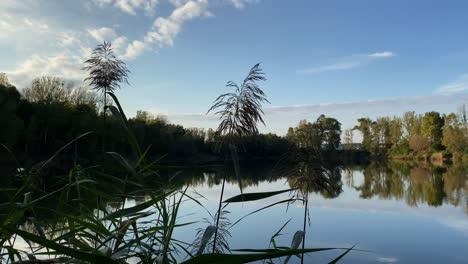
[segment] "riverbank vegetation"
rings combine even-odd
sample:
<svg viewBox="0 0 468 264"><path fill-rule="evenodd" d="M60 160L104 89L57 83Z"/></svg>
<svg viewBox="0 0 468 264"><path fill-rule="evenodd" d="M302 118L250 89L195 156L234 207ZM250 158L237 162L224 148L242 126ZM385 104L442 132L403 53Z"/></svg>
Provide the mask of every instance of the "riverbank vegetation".
<svg viewBox="0 0 468 264"><path fill-rule="evenodd" d="M263 134L258 133L246 135L242 138L242 150L239 154L241 159L279 159L296 146L305 146L321 148L323 153L330 158L345 160L364 161L370 157L377 159L387 158L409 160L423 160L437 162L468 162L468 128L465 106L460 106L457 113L442 114L435 112L420 114L413 112L405 112L402 117L361 118L357 120L357 126L343 130L340 123L336 118L320 115L314 123L302 119L295 128L290 127L284 136L269 133ZM106 149L128 154L129 150L123 142L124 134L118 128L118 124L114 117L108 116L106 121L103 112L103 98L93 91L85 87L75 86L57 77L41 77L33 81L31 87L24 89L20 92L3 76L0 86L0 122L4 124L0 134L0 142L6 145L16 154L18 159L30 164L51 155L56 150L79 135L89 131L97 132L87 138L88 144L75 150L91 160L101 157L102 145L107 144ZM172 124L163 116L157 116L145 111L138 111L134 117L129 119L129 125L135 132L135 136L141 145L152 146L147 155L156 158L164 156L167 161L199 162L220 161L224 160L215 151L215 143L219 136L214 129L186 128L176 124ZM356 137L362 137L362 142L355 141ZM3 151L0 156L6 157Z"/></svg>

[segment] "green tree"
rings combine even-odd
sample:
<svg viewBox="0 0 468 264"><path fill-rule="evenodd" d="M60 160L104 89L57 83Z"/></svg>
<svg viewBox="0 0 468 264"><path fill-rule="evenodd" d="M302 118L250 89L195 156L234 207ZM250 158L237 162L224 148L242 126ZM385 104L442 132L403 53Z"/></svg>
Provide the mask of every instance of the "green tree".
<svg viewBox="0 0 468 264"><path fill-rule="evenodd" d="M372 145L372 134L371 129L372 121L368 118L362 118L358 119L358 125L355 126L354 129L360 131L363 139L362 140L362 147L364 150L371 151Z"/></svg>
<svg viewBox="0 0 468 264"><path fill-rule="evenodd" d="M404 128L406 137L408 140L414 135L419 135L423 132L421 131L422 127L422 119L421 115L417 115L414 111L409 111L411 112L404 112L403 117L402 124Z"/></svg>
<svg viewBox="0 0 468 264"><path fill-rule="evenodd" d="M335 118L327 117L324 115L320 115L315 124L315 126L319 131L320 141L320 145L325 147L328 151L336 150L341 142L341 123L336 120Z"/></svg>
<svg viewBox="0 0 468 264"><path fill-rule="evenodd" d="M456 160L460 158L466 149L468 142L468 136L467 131L460 119L453 113L451 113L445 117L445 123L443 129L443 136L442 143L450 153L454 156Z"/></svg>
<svg viewBox="0 0 468 264"><path fill-rule="evenodd" d="M444 121L443 119L438 112L432 111L433 112L428 112L424 114L422 125L422 134L430 139L431 147L434 150L440 150L441 143L442 139L442 129L444 125Z"/></svg>
<svg viewBox="0 0 468 264"><path fill-rule="evenodd" d="M372 135L371 152L374 153L385 154L388 149L389 149L391 145L390 130L390 121L388 117L381 117L376 119L376 121L371 123L371 131Z"/></svg>
<svg viewBox="0 0 468 264"><path fill-rule="evenodd" d="M398 145L402 142L403 138L403 124L402 119L398 117L395 117L390 121L389 126L389 131L390 143L394 146Z"/></svg>

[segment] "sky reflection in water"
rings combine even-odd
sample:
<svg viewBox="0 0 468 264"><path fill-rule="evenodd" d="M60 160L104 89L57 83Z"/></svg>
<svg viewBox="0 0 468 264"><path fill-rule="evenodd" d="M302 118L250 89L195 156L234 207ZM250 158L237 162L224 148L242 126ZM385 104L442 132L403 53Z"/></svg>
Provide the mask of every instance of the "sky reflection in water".
<svg viewBox="0 0 468 264"><path fill-rule="evenodd" d="M311 193L309 197L310 218L311 224L307 226L306 247L349 247L357 243L357 248L372 251L368 252L353 251L341 263L468 263L468 256L466 250L468 243L468 218L466 201L467 187L463 184L453 188L453 179L449 179L446 172L434 178L427 170L421 177L421 171L410 171L408 176L381 173L370 178L368 171L353 170L342 173L342 191L337 198L327 199L319 194ZM283 236L278 239L280 245L289 247L294 232L302 228L304 210L301 201L290 206L282 205L270 208L246 218L231 229L232 236L229 240L231 248L268 248L270 237L288 220L292 219L283 232ZM219 199L220 185L213 184L214 174L205 173L205 182L191 185L188 193L196 196L195 191L204 196L202 203L211 212L215 212ZM231 222L255 210L291 195L287 193L275 197L246 203L230 204L227 208ZM263 181L244 188L244 192L257 192L272 191L290 188L287 178ZM181 221L199 220L204 217L209 217L208 213L194 203L188 202L183 206L181 213ZM340 255L339 250L330 252L309 254L306 258L306 262L325 263ZM176 236L187 242L193 241L195 235L192 227L178 229ZM239 187L233 182L228 183L225 190L225 199L240 194ZM366 183L366 174L368 179L387 181L382 187L377 182ZM466 173L462 174L457 181L466 183ZM390 179L400 183L391 183L397 187L388 188ZM300 263L300 259L293 257L289 263ZM374 192L369 196L369 188ZM437 177L443 179L437 183ZM363 194L369 198L362 198Z"/></svg>

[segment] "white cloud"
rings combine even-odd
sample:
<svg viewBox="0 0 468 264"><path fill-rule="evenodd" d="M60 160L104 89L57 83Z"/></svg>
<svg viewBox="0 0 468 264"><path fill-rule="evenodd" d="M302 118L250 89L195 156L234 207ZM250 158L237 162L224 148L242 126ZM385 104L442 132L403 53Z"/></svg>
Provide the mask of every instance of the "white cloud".
<svg viewBox="0 0 468 264"><path fill-rule="evenodd" d="M121 59L126 60L130 60L135 58L140 55L147 49L148 49L148 45L147 44L143 42L138 40L134 40L133 42L128 45L125 54L119 57L121 57Z"/></svg>
<svg viewBox="0 0 468 264"><path fill-rule="evenodd" d="M125 50L126 45L127 47L128 39L124 36L120 36L118 37L111 42L114 51L118 54L122 54Z"/></svg>
<svg viewBox="0 0 468 264"><path fill-rule="evenodd" d="M380 52L369 54L368 56L372 58L387 58L395 56L396 55L392 52L388 51L383 51L385 52Z"/></svg>
<svg viewBox="0 0 468 264"><path fill-rule="evenodd" d="M297 71L298 73L305 74L314 74L332 71L346 70L351 69L365 65L377 60L389 58L396 56L393 52L389 51L382 51L384 52L379 52L367 54L363 54L353 55L338 59L331 63L312 67Z"/></svg>
<svg viewBox="0 0 468 264"><path fill-rule="evenodd" d="M115 31L111 28L106 27L102 27L100 28L88 29L88 33L98 42L109 41L117 37L117 35Z"/></svg>
<svg viewBox="0 0 468 264"><path fill-rule="evenodd" d="M160 47L167 46L172 46L176 37L180 31L184 23L195 18L206 15L208 11L208 0L191 0L182 5L178 7L173 11L169 17L160 17L155 20L152 28L146 35L144 39L146 42L155 44Z"/></svg>
<svg viewBox="0 0 468 264"><path fill-rule="evenodd" d="M434 91L437 94L445 94L461 92L468 91L468 73L462 75L456 80L455 81L439 87Z"/></svg>
<svg viewBox="0 0 468 264"><path fill-rule="evenodd" d="M42 35L46 33L50 33L50 29L48 24L42 20L30 18L23 18L19 16L10 15L8 14L4 14L0 13L0 38L10 38L16 35L23 34L26 32L34 32L36 35L40 34Z"/></svg>
<svg viewBox="0 0 468 264"><path fill-rule="evenodd" d="M81 57L63 53L49 57L35 55L29 58L21 64L13 71L7 71L7 73L11 82L21 88L29 86L34 78L47 75L51 75L63 78L64 79L78 81L82 81L85 74L81 69L83 61L82 61Z"/></svg>
<svg viewBox="0 0 468 264"><path fill-rule="evenodd" d="M169 0L170 3L177 7L183 5L187 2L191 0Z"/></svg>
<svg viewBox="0 0 468 264"><path fill-rule="evenodd" d="M258 0L229 0L230 3L234 6L239 9L242 9L248 4L258 3L260 1Z"/></svg>
<svg viewBox="0 0 468 264"><path fill-rule="evenodd" d="M100 7L113 6L128 14L135 15L137 14L137 10L141 10L145 11L145 13L150 15L154 14L156 8L159 3L159 0L92 0L96 5Z"/></svg>
<svg viewBox="0 0 468 264"><path fill-rule="evenodd" d="M209 10L209 0L169 0L175 7L166 17L162 16L155 18L148 31L142 34L141 38L129 39L121 32L115 32L116 25L106 25L97 28L92 23L96 20L91 17L86 20L69 23L66 16L59 16L52 19L40 15L40 10L43 6L40 0L0 0L0 41L7 39L9 45L6 52L16 52L21 55L15 61L10 63L11 67L0 70L9 74L12 82L19 88L28 86L34 78L44 75L54 75L68 79L81 80L85 73L81 69L85 58L89 57L96 44L106 40L111 42L117 56L122 59L131 60L148 51L173 46L176 38L181 31L186 22L201 17L208 17L212 15ZM158 6L159 0L88 0L82 7L88 12L91 5L103 8L117 8L128 14L136 14L141 11L152 15ZM74 12L64 2L63 6L56 5L59 12L62 7L69 12ZM216 0L226 3L232 0Z"/></svg>

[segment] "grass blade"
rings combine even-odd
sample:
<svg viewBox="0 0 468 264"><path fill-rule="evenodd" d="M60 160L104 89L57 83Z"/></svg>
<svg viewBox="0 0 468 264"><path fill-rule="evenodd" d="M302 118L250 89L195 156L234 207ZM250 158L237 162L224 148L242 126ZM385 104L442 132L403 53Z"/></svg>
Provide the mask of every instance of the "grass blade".
<svg viewBox="0 0 468 264"><path fill-rule="evenodd" d="M283 193L292 191L295 189L288 189L284 190L269 192L265 192L247 193L235 196L224 201L224 203L229 203L242 202L253 201L263 199L277 195Z"/></svg>

